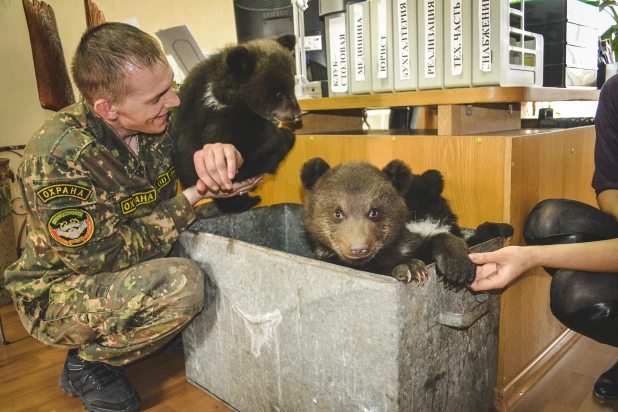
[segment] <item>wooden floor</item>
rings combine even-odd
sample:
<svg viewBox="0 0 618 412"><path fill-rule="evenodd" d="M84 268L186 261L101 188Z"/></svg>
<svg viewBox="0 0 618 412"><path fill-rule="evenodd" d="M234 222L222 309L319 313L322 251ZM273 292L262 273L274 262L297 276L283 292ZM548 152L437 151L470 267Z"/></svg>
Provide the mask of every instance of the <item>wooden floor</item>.
<svg viewBox="0 0 618 412"><path fill-rule="evenodd" d="M574 345L539 382L530 389L514 406L510 412L605 412L618 411L618 401L601 401L592 394L592 388L598 377L618 360L618 348L616 348L601 344L585 337L581 337Z"/></svg>
<svg viewBox="0 0 618 412"><path fill-rule="evenodd" d="M0 311L6 336L11 343L5 346L0 344L0 411L23 411L60 412L83 411L81 401L65 394L58 385L58 380L66 354L66 350L45 346L27 335L12 306L4 306ZM618 411L618 401L604 402L597 399L590 392L597 377L618 360L618 349L597 343L583 336L548 374L543 377L510 411L515 412L601 412ZM175 412L185 411L218 412L230 411L225 405L210 397L186 381L183 356L169 351L163 351L126 369L127 375L142 397L143 410Z"/></svg>
<svg viewBox="0 0 618 412"><path fill-rule="evenodd" d="M22 326L12 305L0 308L0 314L9 345L0 345L0 411L5 412L21 411L60 412L84 411L81 400L66 395L59 386L58 381L66 355L66 350L46 346L30 337ZM156 355L130 366L126 370L127 375L141 396L144 411L178 412L183 411L218 412L231 411L225 405L212 398L186 381L183 356L169 351L162 351Z"/></svg>

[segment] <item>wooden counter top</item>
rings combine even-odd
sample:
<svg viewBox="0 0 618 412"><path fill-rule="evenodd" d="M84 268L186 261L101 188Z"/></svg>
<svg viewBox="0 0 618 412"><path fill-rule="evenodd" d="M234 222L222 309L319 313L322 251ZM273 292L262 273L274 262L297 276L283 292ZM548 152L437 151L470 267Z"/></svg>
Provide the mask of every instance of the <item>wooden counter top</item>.
<svg viewBox="0 0 618 412"><path fill-rule="evenodd" d="M312 111L393 107L406 106L423 106L491 103L570 101L596 101L599 97L600 90L533 87L481 87L477 88L468 88L403 92L365 95L360 95L305 99L299 100L302 110Z"/></svg>

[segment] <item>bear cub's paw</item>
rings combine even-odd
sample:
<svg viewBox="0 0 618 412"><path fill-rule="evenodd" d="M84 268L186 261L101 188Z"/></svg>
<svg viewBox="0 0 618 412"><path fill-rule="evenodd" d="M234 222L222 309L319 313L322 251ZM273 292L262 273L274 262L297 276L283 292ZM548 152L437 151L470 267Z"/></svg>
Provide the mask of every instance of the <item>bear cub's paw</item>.
<svg viewBox="0 0 618 412"><path fill-rule="evenodd" d="M216 199L214 203L221 213L241 213L248 210L252 208L261 202L261 196L250 196L245 194L243 195L238 195L233 197L221 199Z"/></svg>
<svg viewBox="0 0 618 412"><path fill-rule="evenodd" d="M453 287L460 287L467 286L473 282L476 276L476 267L471 261L468 256L469 252L467 245L463 239L450 235L443 236L439 235L440 239L436 239L437 243L434 253L434 257L436 261L436 269L438 276L442 277L443 282Z"/></svg>
<svg viewBox="0 0 618 412"><path fill-rule="evenodd" d="M417 259L413 259L406 263L400 264L394 267L391 272L391 276L400 281L406 283L410 283L413 279L417 282L419 286L423 285L429 278L429 272L425 265L423 261Z"/></svg>
<svg viewBox="0 0 618 412"><path fill-rule="evenodd" d="M476 275L474 264L469 260L467 253L463 254L438 254L436 261L436 269L438 276L442 276L442 281L450 286L459 287L470 285L474 280Z"/></svg>
<svg viewBox="0 0 618 412"><path fill-rule="evenodd" d="M509 224L503 223L499 223L485 222L477 227L476 231L485 235L485 237L491 237L492 239L498 237L511 238L514 233L514 228Z"/></svg>
<svg viewBox="0 0 618 412"><path fill-rule="evenodd" d="M469 246L474 246L492 239L502 237L508 240L513 237L514 231L513 227L510 224L502 223L485 222L477 227L474 234L469 238L467 242Z"/></svg>

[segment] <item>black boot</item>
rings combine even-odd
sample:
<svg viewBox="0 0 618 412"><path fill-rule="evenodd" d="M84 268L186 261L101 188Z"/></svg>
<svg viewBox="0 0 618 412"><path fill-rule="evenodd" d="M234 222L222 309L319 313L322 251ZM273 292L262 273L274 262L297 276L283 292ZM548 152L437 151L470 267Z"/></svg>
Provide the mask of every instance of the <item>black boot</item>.
<svg viewBox="0 0 618 412"><path fill-rule="evenodd" d="M88 410L94 412L131 412L139 410L141 406L141 399L129 381L124 375L122 369L102 362L91 362L85 361L78 357L76 349L69 351L59 382L62 389L71 396L79 396Z"/></svg>
<svg viewBox="0 0 618 412"><path fill-rule="evenodd" d="M618 399L618 362L599 377L594 386L593 391L594 395L601 399L609 400L613 400Z"/></svg>

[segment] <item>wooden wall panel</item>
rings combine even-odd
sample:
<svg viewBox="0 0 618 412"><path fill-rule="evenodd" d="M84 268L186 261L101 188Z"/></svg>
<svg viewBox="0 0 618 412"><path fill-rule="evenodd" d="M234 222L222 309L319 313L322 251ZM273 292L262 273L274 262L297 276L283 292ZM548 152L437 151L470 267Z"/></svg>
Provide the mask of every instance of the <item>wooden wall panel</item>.
<svg viewBox="0 0 618 412"><path fill-rule="evenodd" d="M302 117L301 127L296 130L296 134L310 134L318 132L325 133L330 133L353 130L361 133L363 121L363 110L359 109L332 111L320 112L310 112ZM297 123L293 123L287 127L294 129Z"/></svg>
<svg viewBox="0 0 618 412"><path fill-rule="evenodd" d="M449 199L454 210L459 215L461 224L467 226L477 225L488 220L501 221L503 217L505 146L505 139L497 137L483 137L480 142L473 136L449 137L427 136L344 136L330 135L308 136L298 136L295 146L281 165L276 176L267 178L256 193L263 197L262 206L286 202L301 203L303 192L299 177L302 164L313 157L322 157L332 166L350 160L364 160L383 168L390 160L397 158L409 164L416 174L432 168L440 170L445 178L445 196Z"/></svg>
<svg viewBox="0 0 618 412"><path fill-rule="evenodd" d="M451 105L442 105L438 106L438 135L466 135L509 130L519 130L521 127L521 107L520 103L500 104ZM468 115L468 107L470 111Z"/></svg>
<svg viewBox="0 0 618 412"><path fill-rule="evenodd" d="M511 208L511 223L517 228L522 228L527 215L538 202L545 199L563 197L582 201L596 206L595 196L590 184L593 171L594 127L590 126L514 138L512 147ZM551 278L543 269L534 269L521 276L518 280L506 289L502 295L501 309L500 348L498 378L500 388L509 382L528 365L566 329L553 316L549 308L549 290ZM516 230L512 244L525 244L521 230Z"/></svg>

